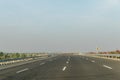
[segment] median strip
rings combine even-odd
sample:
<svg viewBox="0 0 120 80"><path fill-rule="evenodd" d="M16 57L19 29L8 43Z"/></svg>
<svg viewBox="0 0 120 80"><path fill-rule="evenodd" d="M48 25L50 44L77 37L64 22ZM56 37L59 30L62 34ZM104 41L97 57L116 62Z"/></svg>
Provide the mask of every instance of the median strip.
<svg viewBox="0 0 120 80"><path fill-rule="evenodd" d="M17 74L25 71L29 70L29 68L25 68L25 69L20 70L16 72Z"/></svg>
<svg viewBox="0 0 120 80"><path fill-rule="evenodd" d="M112 68L106 65L103 65L103 67L110 69L112 69Z"/></svg>

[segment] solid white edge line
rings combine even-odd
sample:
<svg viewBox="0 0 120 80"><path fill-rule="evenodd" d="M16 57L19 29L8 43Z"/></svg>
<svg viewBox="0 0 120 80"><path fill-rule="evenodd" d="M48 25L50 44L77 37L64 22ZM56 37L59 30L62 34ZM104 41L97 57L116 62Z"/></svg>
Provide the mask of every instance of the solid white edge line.
<svg viewBox="0 0 120 80"><path fill-rule="evenodd" d="M29 68L25 68L25 69L20 70L16 72L17 74L25 71L29 70Z"/></svg>
<svg viewBox="0 0 120 80"><path fill-rule="evenodd" d="M65 71L67 67L65 67L67 66L63 67L62 71Z"/></svg>
<svg viewBox="0 0 120 80"><path fill-rule="evenodd" d="M106 65L103 65L103 67L110 69L112 69L112 68Z"/></svg>

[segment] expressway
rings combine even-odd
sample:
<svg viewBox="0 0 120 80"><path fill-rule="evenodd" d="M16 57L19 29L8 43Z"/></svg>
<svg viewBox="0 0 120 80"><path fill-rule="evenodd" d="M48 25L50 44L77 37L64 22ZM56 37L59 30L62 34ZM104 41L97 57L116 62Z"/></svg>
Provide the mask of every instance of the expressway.
<svg viewBox="0 0 120 80"><path fill-rule="evenodd" d="M33 62L19 66L14 66L16 67L9 68L2 70L0 70L0 80L120 80L120 62L118 61L111 60L99 58L85 56L75 55L60 55L62 56L58 56L47 59L41 60L34 62Z"/></svg>

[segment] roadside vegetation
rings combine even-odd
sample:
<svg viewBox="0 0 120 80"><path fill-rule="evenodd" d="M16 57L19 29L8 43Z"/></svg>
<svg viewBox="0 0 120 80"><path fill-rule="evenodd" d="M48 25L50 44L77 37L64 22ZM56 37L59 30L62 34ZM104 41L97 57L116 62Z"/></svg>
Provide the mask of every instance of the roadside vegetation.
<svg viewBox="0 0 120 80"><path fill-rule="evenodd" d="M41 55L40 53L8 53L0 52L0 60L4 60L17 59L21 59L34 57L38 56L42 56ZM43 56L43 53L42 54Z"/></svg>
<svg viewBox="0 0 120 80"><path fill-rule="evenodd" d="M99 52L99 54L120 54L120 50L115 50L117 51L113 51L105 52ZM96 54L96 52L90 52L90 54Z"/></svg>
<svg viewBox="0 0 120 80"><path fill-rule="evenodd" d="M120 54L120 50L116 50L116 51L104 52L100 52L100 54Z"/></svg>

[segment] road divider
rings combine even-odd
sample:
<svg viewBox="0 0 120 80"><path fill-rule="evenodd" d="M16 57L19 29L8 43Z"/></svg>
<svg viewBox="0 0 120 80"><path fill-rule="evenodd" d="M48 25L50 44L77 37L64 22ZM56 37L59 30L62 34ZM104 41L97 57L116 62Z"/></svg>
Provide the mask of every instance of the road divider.
<svg viewBox="0 0 120 80"><path fill-rule="evenodd" d="M107 59L116 60L120 61L120 54L87 54L82 56L86 56L98 58L102 58Z"/></svg>
<svg viewBox="0 0 120 80"><path fill-rule="evenodd" d="M0 70L1 70L13 67L22 65L35 62L38 61L45 60L46 58L46 60L51 58L53 57L38 57L36 58L32 59L34 58L28 59L23 59L20 61L17 60L16 62L16 60L14 61L0 62L1 63L0 66Z"/></svg>
<svg viewBox="0 0 120 80"><path fill-rule="evenodd" d="M15 63L19 63L20 62L33 60L33 58L28 58L26 59L14 60L2 62L0 62L0 65L6 65Z"/></svg>

